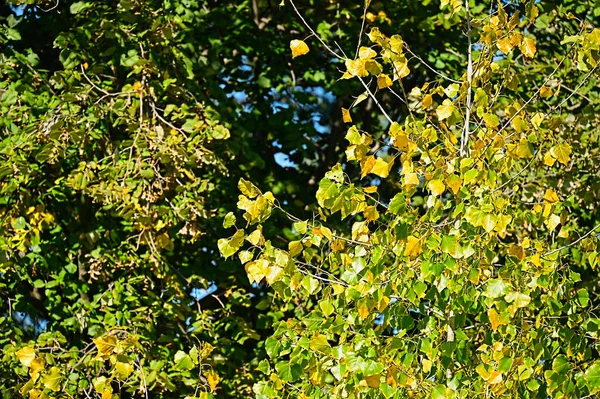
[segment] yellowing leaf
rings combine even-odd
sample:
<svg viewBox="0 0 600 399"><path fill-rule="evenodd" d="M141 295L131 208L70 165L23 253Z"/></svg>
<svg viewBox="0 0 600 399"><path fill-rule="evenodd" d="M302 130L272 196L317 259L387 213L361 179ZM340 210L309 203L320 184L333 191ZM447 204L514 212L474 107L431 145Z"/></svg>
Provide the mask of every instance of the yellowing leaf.
<svg viewBox="0 0 600 399"><path fill-rule="evenodd" d="M529 127L528 125L523 118L519 115L520 116L515 117L511 122L512 127L519 133L526 131Z"/></svg>
<svg viewBox="0 0 600 399"><path fill-rule="evenodd" d="M436 113L440 121L449 118L453 113L455 109L455 107L453 103L450 99L447 99L443 101L443 103L436 109Z"/></svg>
<svg viewBox="0 0 600 399"><path fill-rule="evenodd" d="M551 148L550 152L553 157L557 160L564 165L568 165L568 164L570 160L570 155L572 151L570 145L565 143L563 143L555 146Z"/></svg>
<svg viewBox="0 0 600 399"><path fill-rule="evenodd" d="M59 391L61 388L60 381L61 383L61 378L60 369L57 367L52 367L47 374L42 377L42 382L45 388L55 392Z"/></svg>
<svg viewBox="0 0 600 399"><path fill-rule="evenodd" d="M20 362L26 367L30 367L32 362L36 357L35 351L32 347L26 346L28 347L24 347L15 353Z"/></svg>
<svg viewBox="0 0 600 399"><path fill-rule="evenodd" d="M447 186L450 188L455 195L457 194L462 184L462 179L458 176L454 174L453 174L449 176L448 177L446 181Z"/></svg>
<svg viewBox="0 0 600 399"><path fill-rule="evenodd" d="M208 371L204 373L204 377L205 377L212 391L214 391L216 388L220 380L220 377L215 373L213 369L209 369Z"/></svg>
<svg viewBox="0 0 600 399"><path fill-rule="evenodd" d="M318 352L326 352L330 349L330 345L325 335L318 333L317 333L310 339L309 344L310 349L311 349Z"/></svg>
<svg viewBox="0 0 600 399"><path fill-rule="evenodd" d="M488 128L495 128L499 126L500 121L497 115L489 113L484 113L483 118L485 123Z"/></svg>
<svg viewBox="0 0 600 399"><path fill-rule="evenodd" d="M381 74L377 77L377 81L378 89L383 89L392 86L393 83L391 78L386 74Z"/></svg>
<svg viewBox="0 0 600 399"><path fill-rule="evenodd" d="M421 240L411 235L412 236L408 236L404 254L412 259L416 258L417 257L422 253Z"/></svg>
<svg viewBox="0 0 600 399"><path fill-rule="evenodd" d="M437 196L442 195L445 190L446 187L442 181L438 179L435 179L428 182L428 189L431 191L432 195Z"/></svg>
<svg viewBox="0 0 600 399"><path fill-rule="evenodd" d="M377 192L378 187L376 186L368 186L363 188L363 192L368 193L373 193Z"/></svg>
<svg viewBox="0 0 600 399"><path fill-rule="evenodd" d="M244 230L239 228L231 238L227 239L223 238L218 240L217 245L218 243L218 248L222 255L227 258L235 254L241 247L243 243L244 237Z"/></svg>
<svg viewBox="0 0 600 399"><path fill-rule="evenodd" d="M517 148L517 154L519 158L530 158L533 156L531 144L527 141L528 140L524 138L519 141Z"/></svg>
<svg viewBox="0 0 600 399"><path fill-rule="evenodd" d="M98 355L103 357L109 355L113 353L117 343L117 339L113 336L105 336L101 337L92 339L98 350Z"/></svg>
<svg viewBox="0 0 600 399"><path fill-rule="evenodd" d="M343 122L346 123L351 123L352 121L351 115L349 110L345 108L341 108L342 112Z"/></svg>
<svg viewBox="0 0 600 399"><path fill-rule="evenodd" d="M129 363L125 362L117 361L115 365L115 370L117 374L118 380L122 381L126 380L133 371L134 369L133 365Z"/></svg>
<svg viewBox="0 0 600 399"><path fill-rule="evenodd" d="M499 326L503 324L500 318L500 316L494 308L490 308L487 312L493 331L497 330Z"/></svg>
<svg viewBox="0 0 600 399"><path fill-rule="evenodd" d="M375 163L370 172L380 177L384 178L388 177L392 165L391 161L390 163L386 162L383 158L377 158Z"/></svg>
<svg viewBox="0 0 600 399"><path fill-rule="evenodd" d="M299 241L291 241L288 245L289 253L290 257L293 257L300 253L302 251L303 247L302 243Z"/></svg>
<svg viewBox="0 0 600 399"><path fill-rule="evenodd" d="M373 221L378 219L379 218L379 214L375 206L368 206L364 211L365 218L370 221Z"/></svg>
<svg viewBox="0 0 600 399"><path fill-rule="evenodd" d="M431 370L433 363L432 361L424 357L422 360L422 364L423 370L424 373L428 374Z"/></svg>
<svg viewBox="0 0 600 399"><path fill-rule="evenodd" d="M530 58L534 56L536 51L536 44L535 39L531 38L525 38L521 44L520 48L523 55Z"/></svg>
<svg viewBox="0 0 600 399"><path fill-rule="evenodd" d="M380 374L374 374L376 375L365 376L364 379L368 387L375 388L379 388L380 384L380 380L381 376Z"/></svg>
<svg viewBox="0 0 600 399"><path fill-rule="evenodd" d="M290 42L290 46L292 53L293 58L307 54L310 50L307 44L302 40L293 40Z"/></svg>
<svg viewBox="0 0 600 399"><path fill-rule="evenodd" d="M261 229L257 229L245 238L253 245L260 245L264 244L264 238L262 234L262 230Z"/></svg>

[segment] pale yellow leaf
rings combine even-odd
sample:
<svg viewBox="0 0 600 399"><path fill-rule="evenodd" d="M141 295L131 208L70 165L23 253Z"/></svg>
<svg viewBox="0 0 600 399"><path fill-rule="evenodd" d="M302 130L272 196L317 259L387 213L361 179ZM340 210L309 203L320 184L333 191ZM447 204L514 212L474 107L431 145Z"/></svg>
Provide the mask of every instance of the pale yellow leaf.
<svg viewBox="0 0 600 399"><path fill-rule="evenodd" d="M404 184L408 186L415 186L419 185L420 181L418 176L415 172L409 172L404 175Z"/></svg>
<svg viewBox="0 0 600 399"><path fill-rule="evenodd" d="M443 103L436 109L436 113L440 121L449 118L453 113L455 109L455 107L453 103L450 99L447 99L443 101Z"/></svg>
<svg viewBox="0 0 600 399"><path fill-rule="evenodd" d="M28 347L24 347L15 353L20 362L26 367L30 367L33 361L36 357L35 351L32 347L26 346Z"/></svg>

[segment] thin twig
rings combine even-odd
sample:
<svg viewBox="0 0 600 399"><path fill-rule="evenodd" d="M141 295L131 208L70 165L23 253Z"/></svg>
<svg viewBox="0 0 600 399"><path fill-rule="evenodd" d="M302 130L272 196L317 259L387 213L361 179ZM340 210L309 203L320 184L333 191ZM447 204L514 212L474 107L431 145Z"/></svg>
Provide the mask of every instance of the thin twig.
<svg viewBox="0 0 600 399"><path fill-rule="evenodd" d="M542 258L544 258L557 252L558 252L575 245L580 242L587 237L592 234L598 229L600 228L600 223L593 228L585 234L578 239L571 243L563 246L554 250L548 252L542 255Z"/></svg>

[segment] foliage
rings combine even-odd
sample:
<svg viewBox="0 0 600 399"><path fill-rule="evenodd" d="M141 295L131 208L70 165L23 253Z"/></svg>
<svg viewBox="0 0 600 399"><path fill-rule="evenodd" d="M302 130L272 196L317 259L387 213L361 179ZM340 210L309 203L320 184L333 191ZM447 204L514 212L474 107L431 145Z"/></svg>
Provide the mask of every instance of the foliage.
<svg viewBox="0 0 600 399"><path fill-rule="evenodd" d="M219 242L224 256L238 256L252 282L269 285L285 302L300 303L307 297L317 306L304 308L294 317L281 321L264 345L271 360L258 367L269 379L253 386L257 397L420 397L443 398L484 397L591 397L600 391L597 312L598 188L598 111L597 70L600 31L591 22L600 10L575 3L521 1L493 3L442 1L443 27L451 32L466 31L458 58L465 68L455 71L436 71L436 79L411 86L405 81L417 64L426 62L410 50L410 39L399 35L388 36L375 26L368 31L369 43L357 46L356 56L348 56L314 31L292 0L284 1L317 40L291 43L294 57L320 46L345 65L341 78L359 80L365 91L353 105L370 97L389 124L386 134L372 134L357 124L348 127L346 157L359 168L360 177L353 177L351 165L334 165L319 183L317 215L309 220L295 217L274 195L240 179L238 208L245 211L233 237ZM262 234L262 226L273 213L287 215L295 237L284 246ZM390 93L403 99L407 112L394 119L378 99ZM352 114L343 109L344 122L352 123Z"/></svg>

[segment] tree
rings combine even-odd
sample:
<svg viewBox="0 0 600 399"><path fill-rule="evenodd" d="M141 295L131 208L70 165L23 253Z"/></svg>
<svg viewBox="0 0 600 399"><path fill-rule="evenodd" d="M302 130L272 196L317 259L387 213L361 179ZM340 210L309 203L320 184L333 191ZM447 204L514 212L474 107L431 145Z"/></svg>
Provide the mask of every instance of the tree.
<svg viewBox="0 0 600 399"><path fill-rule="evenodd" d="M356 79L365 90L360 98L371 98L388 124L386 134L372 134L357 124L348 127L346 157L360 169L360 178L352 174L352 166L336 164L319 183L317 212L311 220L296 217L270 192L263 192L249 181L240 180L238 208L244 212L233 236L218 243L224 257L239 256L252 282L269 285L284 300L298 303L308 299L317 306L300 309L295 317L280 321L265 346L271 361L259 364L266 380L253 386L257 397L421 397L442 398L485 397L591 397L600 391L600 357L597 350L598 298L597 256L600 219L598 212L598 111L597 68L600 46L600 29L593 26L600 9L578 2L507 2L441 1L440 23L452 39L464 31L459 43L447 44L463 66L463 70L437 71L434 80L410 86L405 82L419 61L407 36L385 34L373 27L355 53L345 54L311 27L318 21L303 16L293 0L284 2L304 23L313 43L297 38L290 51L297 57L319 45L344 64L342 79ZM262 234L260 226L276 213L286 215L296 237L284 246ZM407 112L397 117L378 99L389 94L400 96ZM344 121L352 123L351 116L344 110Z"/></svg>

